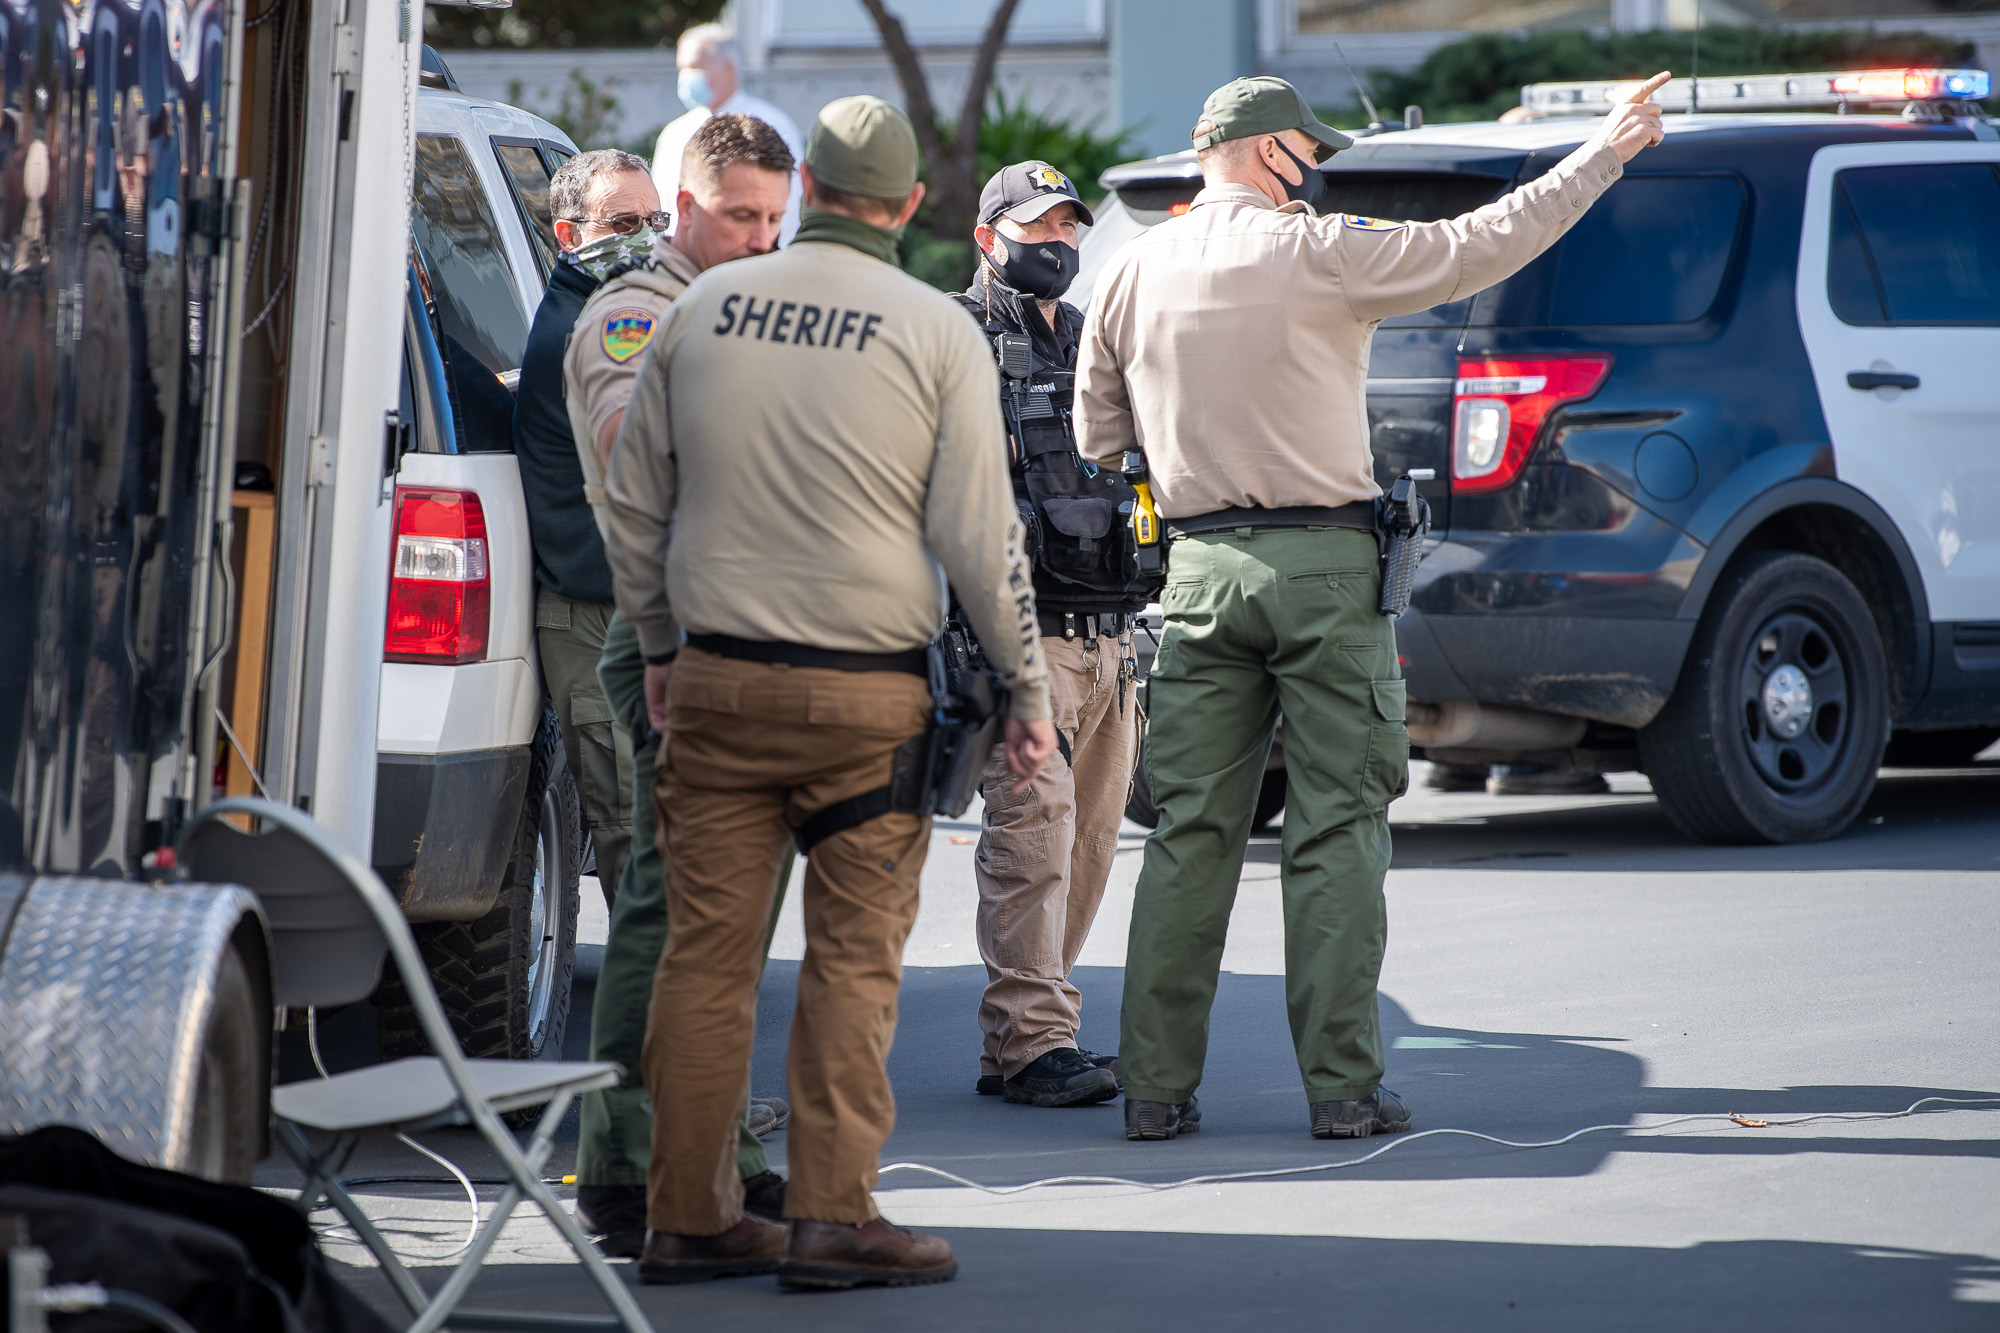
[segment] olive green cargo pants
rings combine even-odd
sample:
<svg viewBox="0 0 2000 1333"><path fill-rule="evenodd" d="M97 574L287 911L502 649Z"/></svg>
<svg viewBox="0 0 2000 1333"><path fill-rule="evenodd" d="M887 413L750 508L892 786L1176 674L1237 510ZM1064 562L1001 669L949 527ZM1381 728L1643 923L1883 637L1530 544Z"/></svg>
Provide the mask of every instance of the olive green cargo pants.
<svg viewBox="0 0 2000 1333"><path fill-rule="evenodd" d="M539 586L536 613L537 643L545 684L556 707L569 763L577 781L596 856L597 875L608 906L613 902L630 848L632 829L632 758L629 731L616 724L597 675L608 625L615 612L612 604L574 601Z"/></svg>
<svg viewBox="0 0 2000 1333"><path fill-rule="evenodd" d="M1407 786L1408 733L1392 623L1377 611L1380 578L1376 542L1370 533L1340 528L1239 530L1175 540L1163 600L1165 632L1149 684L1148 776L1161 823L1147 844L1132 913L1123 997L1120 1055L1129 1099L1181 1103L1200 1085L1224 942L1260 782L1277 719L1284 715L1288 792L1281 831L1287 1010L1308 1102L1365 1098L1377 1087L1384 1069L1376 991L1387 934L1383 884L1392 851L1385 806Z"/></svg>
<svg viewBox="0 0 2000 1333"><path fill-rule="evenodd" d="M632 849L611 910L606 948L593 1003L589 1059L617 1062L627 1071L617 1087L582 1095L577 1171L581 1185L645 1185L652 1133L652 1110L641 1075L641 1056L655 973L667 936L663 865L656 838L656 816L650 794L656 777L657 750L638 746L633 757ZM620 728L630 737L645 715L643 658L635 630L620 616L611 619L597 673ZM736 1157L740 1178L748 1180L770 1169L763 1146L745 1125L739 1127ZM791 874L792 858L788 852L781 868L771 923L773 930Z"/></svg>

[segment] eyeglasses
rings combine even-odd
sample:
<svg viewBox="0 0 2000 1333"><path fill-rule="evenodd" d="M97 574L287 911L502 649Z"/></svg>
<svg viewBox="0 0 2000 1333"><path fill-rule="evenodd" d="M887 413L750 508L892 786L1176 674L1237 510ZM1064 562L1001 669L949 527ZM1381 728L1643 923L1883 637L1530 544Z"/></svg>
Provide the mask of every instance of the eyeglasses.
<svg viewBox="0 0 2000 1333"><path fill-rule="evenodd" d="M567 219L575 222L602 225L615 234L628 235L633 234L643 226L658 231L665 231L671 223L671 214L664 210L647 213L630 213L601 218L589 217L578 217Z"/></svg>

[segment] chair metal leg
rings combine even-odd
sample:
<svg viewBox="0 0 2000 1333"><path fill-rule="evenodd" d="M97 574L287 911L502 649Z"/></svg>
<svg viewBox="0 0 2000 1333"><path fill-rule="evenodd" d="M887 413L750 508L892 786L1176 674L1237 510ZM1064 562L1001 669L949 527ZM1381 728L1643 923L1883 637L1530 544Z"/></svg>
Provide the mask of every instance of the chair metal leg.
<svg viewBox="0 0 2000 1333"><path fill-rule="evenodd" d="M473 1119L503 1161L511 1178L532 1198L568 1243L627 1333L653 1333L652 1327L627 1289L568 1212L541 1181L538 1166L531 1166L519 1146L490 1108L482 1106L473 1109ZM571 1094L565 1094L549 1105L529 1145L539 1161L545 1159L556 1128L566 1110Z"/></svg>
<svg viewBox="0 0 2000 1333"><path fill-rule="evenodd" d="M456 1268L410 1327L407 1333L433 1333L451 1320L454 1309L476 1278L485 1259L521 1198L519 1186L509 1185L503 1193L492 1215L480 1227L467 1251L459 1257Z"/></svg>
<svg viewBox="0 0 2000 1333"><path fill-rule="evenodd" d="M298 1125L280 1119L278 1137L282 1145L307 1174L306 1186L299 1196L298 1208L308 1214L324 1196L349 1224L381 1265L387 1280L413 1314L421 1314L431 1301L356 1201L340 1185L334 1173L344 1164L359 1138L355 1135L336 1135L325 1150L316 1152Z"/></svg>

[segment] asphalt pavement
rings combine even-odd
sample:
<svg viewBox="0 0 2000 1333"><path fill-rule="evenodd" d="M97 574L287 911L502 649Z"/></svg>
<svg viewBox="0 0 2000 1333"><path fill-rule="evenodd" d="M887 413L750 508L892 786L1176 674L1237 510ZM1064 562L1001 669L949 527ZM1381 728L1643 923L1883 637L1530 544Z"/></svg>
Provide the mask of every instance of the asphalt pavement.
<svg viewBox="0 0 2000 1333"><path fill-rule="evenodd" d="M997 1197L905 1170L885 1174L877 1198L889 1219L947 1236L961 1257L958 1281L921 1289L789 1294L764 1277L638 1292L657 1329L1363 1328L1367 1329L2000 1329L2000 763L1954 773L1888 773L1860 823L1840 840L1798 847L1716 848L1689 844L1669 827L1640 778L1620 775L1606 797L1508 798L1415 791L1391 809L1396 841L1382 1000L1390 1073L1421 1129L1455 1127L1525 1143L1613 1125L1555 1148L1516 1149L1457 1135L1335 1144L1311 1140L1284 1013L1278 838L1257 837L1246 860L1213 1020L1201 1133L1166 1143L1127 1144L1118 1105L1045 1111L974 1096L980 968L972 937L972 820L938 825L907 961L901 1022L890 1064L900 1116L883 1161L924 1163L990 1186L1082 1173L1148 1181L1350 1162L1390 1142L1404 1143L1376 1160L1331 1171L1183 1187L1053 1186ZM470 1304L503 1308L602 1309L544 1221L517 1215ZM1115 1050L1121 967L1143 832L1128 824L1105 905L1074 979L1085 996L1084 1046ZM396 1244L421 1257L462 1241L469 1208L455 1187L377 1182L357 1191ZM803 939L795 893L782 921L760 1003L753 1092L784 1094L784 1045ZM329 1063L342 1068L371 1058L372 1013L358 1005L322 1025ZM358 1154L351 1176L436 1175L432 1164L387 1141ZM493 1170L472 1135L445 1131L424 1138L477 1177ZM1718 1118L1645 1132L1668 1118L1732 1113L1761 1122L1838 1114L1812 1125L1749 1127ZM376 1271L337 1267L386 1314L399 1309ZM1882 1118L1927 1097L1995 1099L1984 1109L1932 1104L1912 1117ZM580 984L567 1046L581 1056L591 994ZM547 1175L571 1169L574 1113ZM343 1266L364 1257L330 1228L327 1248ZM259 1182L280 1189L297 1175L272 1160ZM286 1073L307 1074L291 1041Z"/></svg>

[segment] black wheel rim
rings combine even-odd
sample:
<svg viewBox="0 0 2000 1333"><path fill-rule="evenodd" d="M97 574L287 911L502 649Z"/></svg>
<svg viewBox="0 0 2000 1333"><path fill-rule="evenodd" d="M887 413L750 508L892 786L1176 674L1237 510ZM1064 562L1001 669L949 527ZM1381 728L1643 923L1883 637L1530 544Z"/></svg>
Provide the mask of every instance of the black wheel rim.
<svg viewBox="0 0 2000 1333"><path fill-rule="evenodd" d="M537 831L527 941L531 950L527 978L527 1022L530 1050L539 1051L543 1045L551 1011L557 963L558 934L567 874L560 837L561 809L553 783L543 794L541 815Z"/></svg>
<svg viewBox="0 0 2000 1333"><path fill-rule="evenodd" d="M1848 660L1838 637L1819 619L1803 609L1789 608L1770 615L1749 640L1739 676L1738 725L1747 753L1758 774L1773 790L1786 795L1803 795L1821 786L1843 770L1851 728Z"/></svg>

